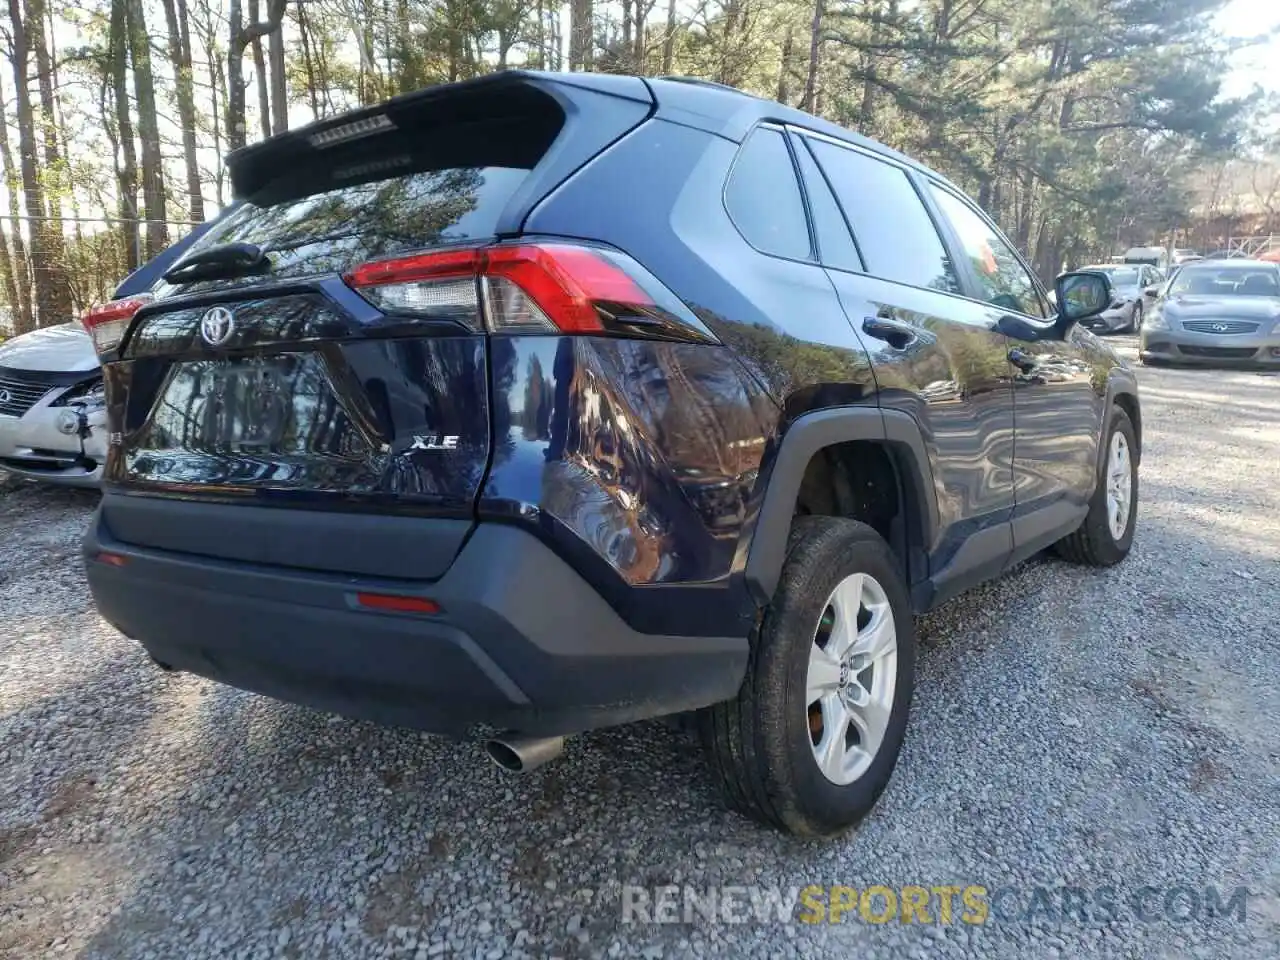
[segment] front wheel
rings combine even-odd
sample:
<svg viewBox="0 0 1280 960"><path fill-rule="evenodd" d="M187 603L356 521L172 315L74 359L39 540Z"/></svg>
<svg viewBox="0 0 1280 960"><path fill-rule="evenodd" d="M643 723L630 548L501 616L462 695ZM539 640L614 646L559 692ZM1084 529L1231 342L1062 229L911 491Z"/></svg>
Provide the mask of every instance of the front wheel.
<svg viewBox="0 0 1280 960"><path fill-rule="evenodd" d="M1142 302L1138 302L1135 306L1132 316L1128 332L1139 333L1142 327L1144 316L1144 310Z"/></svg>
<svg viewBox="0 0 1280 960"><path fill-rule="evenodd" d="M1113 406L1106 433L1103 469L1084 522L1076 531L1061 540L1054 546L1061 557L1073 562L1095 566L1111 566L1123 560L1131 549L1136 523L1138 499L1138 449L1132 423L1126 412L1120 406Z"/></svg>
<svg viewBox="0 0 1280 960"><path fill-rule="evenodd" d="M754 636L747 674L737 698L699 712L698 725L713 773L730 805L748 816L801 836L829 835L856 825L871 810L888 783L903 742L913 689L915 654L914 623L898 563L885 541L867 525L841 518L807 517L796 520L778 590Z"/></svg>

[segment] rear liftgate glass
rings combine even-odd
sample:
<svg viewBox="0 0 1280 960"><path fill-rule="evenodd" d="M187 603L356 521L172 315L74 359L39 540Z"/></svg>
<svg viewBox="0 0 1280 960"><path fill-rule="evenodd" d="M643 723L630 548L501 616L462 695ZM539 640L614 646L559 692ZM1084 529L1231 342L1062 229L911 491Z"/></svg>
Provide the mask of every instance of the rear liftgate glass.
<svg viewBox="0 0 1280 960"><path fill-rule="evenodd" d="M413 105L388 106L386 122L368 118L287 142L262 159L250 155L232 170L246 201L207 232L151 294L95 310L84 320L107 364L114 447L107 478L113 485L198 499L308 506L334 501L343 508L469 519L488 463L490 443L487 349L490 336L573 335L705 340L711 337L683 304L635 261L617 250L547 238L499 241L501 222L518 203L529 204L529 185L566 121L558 104L543 93L516 86L495 97L448 108L445 126L413 122ZM167 539L138 525L133 543ZM313 563L340 569L340 559Z"/></svg>

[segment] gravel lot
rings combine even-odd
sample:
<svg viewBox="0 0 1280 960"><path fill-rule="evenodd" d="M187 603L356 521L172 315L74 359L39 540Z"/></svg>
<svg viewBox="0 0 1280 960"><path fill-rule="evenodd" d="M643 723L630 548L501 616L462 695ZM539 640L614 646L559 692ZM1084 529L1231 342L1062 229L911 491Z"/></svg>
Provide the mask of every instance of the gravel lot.
<svg viewBox="0 0 1280 960"><path fill-rule="evenodd" d="M0 485L0 957L60 954L96 957L735 956L809 955L1032 957L1066 956L1267 958L1280 956L1280 393L1280 378L1248 373L1142 370L1146 439L1139 535L1130 560L1102 576L1042 558L922 621L921 677L906 751L884 802L859 832L832 843L797 843L725 813L702 772L696 745L664 724L645 724L576 739L561 761L521 779L500 774L472 747L313 713L188 677L164 675L95 616L79 564L78 542L93 496ZM623 924L621 884L783 887L833 883L1010 886L1025 905L1031 886L1115 887L1119 901L1142 886L1170 887L1251 889L1246 917L1137 920L1131 916L995 918L983 926L846 923Z"/></svg>

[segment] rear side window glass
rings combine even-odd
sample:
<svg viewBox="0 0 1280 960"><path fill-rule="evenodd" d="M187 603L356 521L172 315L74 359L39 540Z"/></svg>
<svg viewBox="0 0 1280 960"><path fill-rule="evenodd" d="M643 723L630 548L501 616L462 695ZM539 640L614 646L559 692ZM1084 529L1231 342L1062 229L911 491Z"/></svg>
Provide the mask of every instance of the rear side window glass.
<svg viewBox="0 0 1280 960"><path fill-rule="evenodd" d="M845 219L825 178L807 149L801 144L796 153L808 200L818 244L820 261L825 265L843 270L862 271L862 263Z"/></svg>
<svg viewBox="0 0 1280 960"><path fill-rule="evenodd" d="M225 243L248 242L263 248L272 263L271 279L343 271L369 260L444 243L491 238L505 205L529 175L529 169L475 166L422 170L382 179L352 178L354 182L313 193L268 202L271 198L250 198L224 220L213 225L186 253Z"/></svg>
<svg viewBox="0 0 1280 960"><path fill-rule="evenodd" d="M812 251L803 202L791 157L783 136L779 131L761 128L752 133L737 157L726 189L725 201L731 218L748 243L763 253L794 259L811 259Z"/></svg>
<svg viewBox="0 0 1280 960"><path fill-rule="evenodd" d="M929 214L904 170L861 153L823 141L813 140L811 144L815 156L827 176L848 219L869 272L889 280L953 293L961 291L958 279L945 247Z"/></svg>

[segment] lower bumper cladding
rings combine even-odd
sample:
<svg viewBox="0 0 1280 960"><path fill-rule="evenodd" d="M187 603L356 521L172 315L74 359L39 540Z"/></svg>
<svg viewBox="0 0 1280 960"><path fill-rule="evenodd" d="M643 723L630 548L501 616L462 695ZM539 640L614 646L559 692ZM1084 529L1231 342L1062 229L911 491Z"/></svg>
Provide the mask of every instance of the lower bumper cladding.
<svg viewBox="0 0 1280 960"><path fill-rule="evenodd" d="M114 539L100 509L86 536L84 548L89 581L101 615L164 664L275 698L349 716L455 736L484 737L512 729L524 736L554 736L693 709L734 696L747 663L747 638L658 636L637 633L569 566L533 535L509 525L479 525L443 578L419 585L263 566L132 546Z"/></svg>

